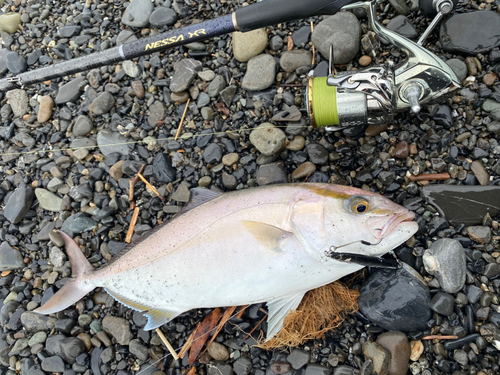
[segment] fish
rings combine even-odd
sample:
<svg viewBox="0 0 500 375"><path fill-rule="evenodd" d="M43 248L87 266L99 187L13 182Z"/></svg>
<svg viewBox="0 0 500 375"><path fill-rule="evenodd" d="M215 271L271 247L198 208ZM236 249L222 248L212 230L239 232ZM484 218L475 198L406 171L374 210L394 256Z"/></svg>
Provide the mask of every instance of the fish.
<svg viewBox="0 0 500 375"><path fill-rule="evenodd" d="M363 265L338 261L329 256L332 250L372 257L380 257L411 238L418 228L413 212L375 193L351 187L329 184L307 183L278 184L223 193L201 188L191 189L191 201L178 216L154 229L128 246L106 265L98 269L93 267L73 239L64 232L60 232L72 267L72 278L35 312L42 314L56 313L71 306L97 287L104 288L108 294L127 307L143 313L148 319L145 330L155 329L191 309L247 305L266 302L268 309L267 340L279 332L288 313L296 309L307 291L323 286L361 269Z"/></svg>

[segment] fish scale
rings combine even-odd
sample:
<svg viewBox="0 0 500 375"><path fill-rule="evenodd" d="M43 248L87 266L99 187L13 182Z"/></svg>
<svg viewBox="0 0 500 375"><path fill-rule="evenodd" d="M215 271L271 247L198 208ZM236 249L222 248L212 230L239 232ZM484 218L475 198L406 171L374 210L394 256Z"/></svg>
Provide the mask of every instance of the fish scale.
<svg viewBox="0 0 500 375"><path fill-rule="evenodd" d="M418 228L410 211L376 194L353 188L328 184L289 184L262 187L222 194L203 189L192 189L193 200L180 215L127 247L114 261L98 270L94 270L74 241L61 231L73 269L73 279L35 312L46 314L53 313L67 308L97 287L102 287L114 298L125 305L143 313L149 318L145 330L154 329L190 309L242 305L266 302L269 310L267 338L271 338L279 331L288 312L296 309L306 292L336 280L363 267L359 264L342 262L327 257L326 252L333 246L343 246L341 251L367 256L381 256L411 237Z"/></svg>

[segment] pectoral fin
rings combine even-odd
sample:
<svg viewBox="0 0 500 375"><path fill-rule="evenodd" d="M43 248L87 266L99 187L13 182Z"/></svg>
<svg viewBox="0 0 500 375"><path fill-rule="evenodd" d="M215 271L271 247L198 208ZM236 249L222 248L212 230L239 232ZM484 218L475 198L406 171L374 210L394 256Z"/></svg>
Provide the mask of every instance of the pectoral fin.
<svg viewBox="0 0 500 375"><path fill-rule="evenodd" d="M278 252L282 250L284 242L289 238L293 236L293 234L274 226L267 224L259 222L242 220L241 222L247 231L263 246L267 249Z"/></svg>
<svg viewBox="0 0 500 375"><path fill-rule="evenodd" d="M280 298L267 302L269 317L268 315L267 322L268 326L267 333L267 340L269 340L278 333L281 329L285 318L291 310L295 310L299 305L305 293L301 293L294 295Z"/></svg>
<svg viewBox="0 0 500 375"><path fill-rule="evenodd" d="M328 248L324 226L324 206L321 202L299 201L293 205L290 218L293 227L293 231L298 240L311 256L316 257L320 257L322 253L321 250L327 250Z"/></svg>
<svg viewBox="0 0 500 375"><path fill-rule="evenodd" d="M164 310L152 309L152 308L126 298L115 293L111 293L107 289L106 292L119 302L128 307L132 309L143 313L148 318L148 322L144 328L146 331L154 329L167 323L183 312L184 311L173 310L175 309Z"/></svg>

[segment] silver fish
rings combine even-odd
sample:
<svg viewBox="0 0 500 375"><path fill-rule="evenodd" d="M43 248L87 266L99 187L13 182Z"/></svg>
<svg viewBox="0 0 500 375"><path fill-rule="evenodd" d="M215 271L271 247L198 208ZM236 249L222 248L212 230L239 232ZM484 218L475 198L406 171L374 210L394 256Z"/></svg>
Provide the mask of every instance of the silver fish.
<svg viewBox="0 0 500 375"><path fill-rule="evenodd" d="M380 195L354 188L327 184L297 184L275 185L221 194L205 189L193 189L191 202L183 213L127 247L109 264L97 270L93 268L75 242L61 231L72 266L73 276L52 298L34 312L49 314L66 309L97 287L102 287L119 302L146 315L148 320L145 330L151 330L164 324L190 309L242 305L266 302L269 310L267 338L271 338L281 329L284 319L290 310L296 309L306 292L336 280L364 266L336 261L327 256L331 248L341 248L342 252L372 256L381 256L410 238L418 229L413 213Z"/></svg>

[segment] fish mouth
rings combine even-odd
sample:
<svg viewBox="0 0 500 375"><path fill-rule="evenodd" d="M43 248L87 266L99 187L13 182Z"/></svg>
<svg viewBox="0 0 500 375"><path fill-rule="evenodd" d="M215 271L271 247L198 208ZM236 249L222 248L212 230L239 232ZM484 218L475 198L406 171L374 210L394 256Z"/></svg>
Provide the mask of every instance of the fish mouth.
<svg viewBox="0 0 500 375"><path fill-rule="evenodd" d="M401 223L406 222L410 222L414 220L415 216L414 212L409 211L405 211L392 217L380 230L379 228L379 232L377 236L378 238L382 239L395 230Z"/></svg>

